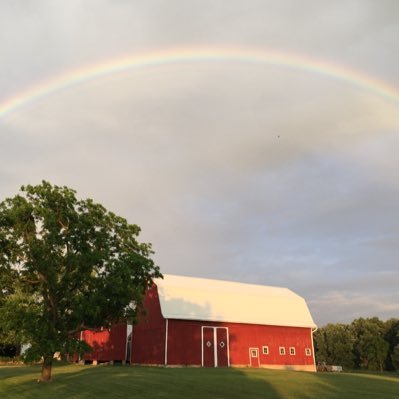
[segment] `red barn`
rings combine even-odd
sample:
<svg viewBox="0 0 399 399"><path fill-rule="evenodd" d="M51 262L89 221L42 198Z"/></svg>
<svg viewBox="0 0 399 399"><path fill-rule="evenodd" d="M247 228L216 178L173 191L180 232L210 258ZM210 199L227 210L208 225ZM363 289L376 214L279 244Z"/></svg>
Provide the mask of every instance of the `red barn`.
<svg viewBox="0 0 399 399"><path fill-rule="evenodd" d="M315 364L312 334L316 327L304 299L288 289L283 288L206 279L167 275L162 279L157 279L153 287L148 290L145 300L145 306L147 313L133 329L130 358L130 363L175 366L179 365L213 367L245 366L315 371Z"/></svg>

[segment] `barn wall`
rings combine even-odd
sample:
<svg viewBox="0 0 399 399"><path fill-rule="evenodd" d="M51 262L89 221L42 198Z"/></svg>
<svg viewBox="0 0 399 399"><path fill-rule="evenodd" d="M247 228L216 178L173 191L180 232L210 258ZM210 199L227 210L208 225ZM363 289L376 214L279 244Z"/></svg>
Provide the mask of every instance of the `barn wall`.
<svg viewBox="0 0 399 399"><path fill-rule="evenodd" d="M144 307L146 310L146 315L140 317L138 325L133 326L132 348L131 357L131 363L146 364L164 364L165 358L165 343L166 321L162 316L160 306L156 285L148 290L144 302Z"/></svg>
<svg viewBox="0 0 399 399"><path fill-rule="evenodd" d="M168 342L167 365L201 365L201 323L178 320L168 320Z"/></svg>
<svg viewBox="0 0 399 399"><path fill-rule="evenodd" d="M87 353L83 356L82 360L105 361L120 361L125 360L126 354L126 330L127 328L126 323L114 324L111 329L104 328L103 330L94 331L92 330L86 330L82 332L82 339L88 343L93 348L93 352Z"/></svg>
<svg viewBox="0 0 399 399"><path fill-rule="evenodd" d="M229 345L230 365L235 366L246 366L250 365L249 348L258 348L259 358L259 366L282 366L289 368L298 369L294 366L308 366L300 368L314 370L313 354L306 356L305 351L307 347L312 351L311 328L285 327L242 324L178 320L168 320L168 365L201 365L201 326L220 327L227 327L229 331ZM265 355L262 350L262 346L268 346L269 354ZM279 347L285 347L285 355L280 355ZM295 355L290 355L290 347L295 347Z"/></svg>
<svg viewBox="0 0 399 399"><path fill-rule="evenodd" d="M249 364L249 348L259 348L259 361L260 365L284 365L288 366L299 365L313 365L313 356L306 356L305 351L306 348L312 348L311 334L311 328L286 327L254 325L229 325L230 341L231 364L244 365ZM265 355L262 350L262 346L268 346L269 354ZM279 350L280 346L285 348L285 355L280 355ZM295 355L290 355L289 350L290 346L295 348Z"/></svg>
<svg viewBox="0 0 399 399"><path fill-rule="evenodd" d="M144 306L146 310L146 315L140 317L138 325L133 327L130 362L142 364L164 364L165 354L165 320L162 316L156 286L148 290L144 302ZM81 360L102 362L126 360L127 332L127 323L112 325L111 329L104 328L100 330L88 330L82 331L81 339L85 341L93 348L92 352L84 354ZM73 357L74 362L78 360L77 353Z"/></svg>

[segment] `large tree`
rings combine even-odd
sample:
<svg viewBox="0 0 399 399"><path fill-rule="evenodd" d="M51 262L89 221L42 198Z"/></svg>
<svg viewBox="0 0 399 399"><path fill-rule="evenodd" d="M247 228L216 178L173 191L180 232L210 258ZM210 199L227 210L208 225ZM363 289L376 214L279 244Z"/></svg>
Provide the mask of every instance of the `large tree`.
<svg viewBox="0 0 399 399"><path fill-rule="evenodd" d="M384 326L384 338L389 345L389 352L386 361L386 370L399 370L399 319L392 318L385 321Z"/></svg>
<svg viewBox="0 0 399 399"><path fill-rule="evenodd" d="M347 369L351 369L354 365L352 352L354 344L354 337L350 329L350 326L343 324L327 324L326 326L317 330L314 336L317 362L325 362L331 365L341 365Z"/></svg>
<svg viewBox="0 0 399 399"><path fill-rule="evenodd" d="M151 258L151 244L139 243L136 239L141 229L136 225L132 224L89 199L78 200L75 191L66 187L59 187L44 181L38 186L23 186L17 195L0 203L0 340L16 343L30 343L29 357L43 359L41 381L50 380L53 355L57 351L64 353L75 351L77 342L76 337L79 331L105 325L123 319L136 320L147 287L151 285L154 278L163 277Z"/></svg>
<svg viewBox="0 0 399 399"><path fill-rule="evenodd" d="M384 368L384 363L389 351L389 344L384 338L383 334L384 330L384 323L376 317L371 318L359 318L354 320L351 325L351 328L355 337L354 352L355 360L358 367L370 370L378 370L382 372Z"/></svg>

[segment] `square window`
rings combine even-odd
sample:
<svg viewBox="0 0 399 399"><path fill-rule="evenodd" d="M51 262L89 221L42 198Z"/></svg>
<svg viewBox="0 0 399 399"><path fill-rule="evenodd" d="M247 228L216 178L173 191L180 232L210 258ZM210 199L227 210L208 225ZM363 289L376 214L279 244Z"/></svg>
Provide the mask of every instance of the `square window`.
<svg viewBox="0 0 399 399"><path fill-rule="evenodd" d="M285 347L279 347L279 351L280 355L285 355Z"/></svg>
<svg viewBox="0 0 399 399"><path fill-rule="evenodd" d="M258 357L258 351L256 349L252 349L251 352L251 357L254 358Z"/></svg>
<svg viewBox="0 0 399 399"><path fill-rule="evenodd" d="M311 356L311 349L310 348L306 348L305 351L306 356Z"/></svg>
<svg viewBox="0 0 399 399"><path fill-rule="evenodd" d="M262 351L264 355L268 355L269 353L269 347L267 346L263 346L262 349Z"/></svg>
<svg viewBox="0 0 399 399"><path fill-rule="evenodd" d="M290 355L295 355L296 351L295 353L295 347L290 347Z"/></svg>

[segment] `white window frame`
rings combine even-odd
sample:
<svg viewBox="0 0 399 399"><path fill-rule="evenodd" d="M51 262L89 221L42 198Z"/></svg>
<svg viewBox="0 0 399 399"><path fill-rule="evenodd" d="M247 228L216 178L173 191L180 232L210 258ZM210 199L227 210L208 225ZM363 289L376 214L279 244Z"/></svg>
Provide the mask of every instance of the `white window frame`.
<svg viewBox="0 0 399 399"><path fill-rule="evenodd" d="M280 355L284 355L286 354L285 347L281 346L279 348L279 353Z"/></svg>
<svg viewBox="0 0 399 399"><path fill-rule="evenodd" d="M296 352L295 347L290 347L289 350L290 355L292 356L296 355Z"/></svg>
<svg viewBox="0 0 399 399"><path fill-rule="evenodd" d="M310 348L306 348L305 351L305 355L309 357L312 355L312 352Z"/></svg>
<svg viewBox="0 0 399 399"><path fill-rule="evenodd" d="M265 355L269 355L269 346L262 346L262 354Z"/></svg>

